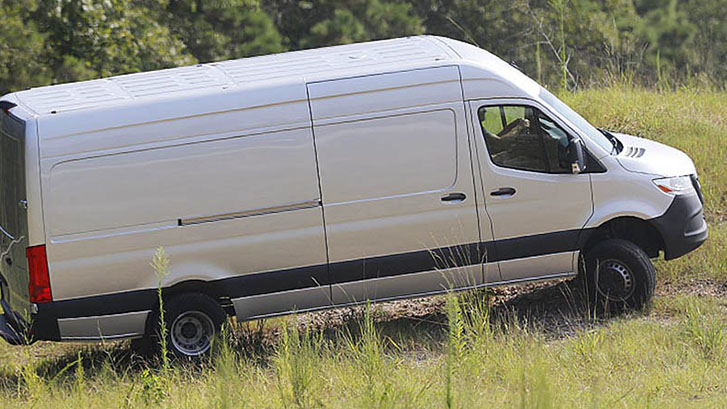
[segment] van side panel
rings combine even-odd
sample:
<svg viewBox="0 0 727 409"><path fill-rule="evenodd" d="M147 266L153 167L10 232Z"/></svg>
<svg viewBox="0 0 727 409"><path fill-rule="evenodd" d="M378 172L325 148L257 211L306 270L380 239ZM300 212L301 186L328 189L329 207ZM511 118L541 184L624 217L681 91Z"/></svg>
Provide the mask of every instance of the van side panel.
<svg viewBox="0 0 727 409"><path fill-rule="evenodd" d="M322 184L326 203L332 205L337 203L362 202L420 194L424 192L443 191L455 185L457 177L457 145L455 119L455 112L447 107L439 107L427 112L419 112L318 126L316 130L322 163Z"/></svg>
<svg viewBox="0 0 727 409"><path fill-rule="evenodd" d="M74 158L91 156L100 153L117 153L136 149L142 146L166 146L173 143L184 143L195 138L206 140L215 135L235 136L284 129L293 129L310 123L305 84L301 81L292 80L281 84L253 83L220 92L201 91L177 96L173 94L135 100L131 103L68 111L39 117L38 127L42 142L41 155L43 159L53 158L53 163Z"/></svg>
<svg viewBox="0 0 727 409"><path fill-rule="evenodd" d="M317 178L309 128L247 136L69 161L57 164L52 168L47 198L48 228L54 241L73 239L75 235L83 234L87 236L101 235L111 229L138 227L158 223L176 224L180 220L220 216L247 211L264 211L275 207L319 200Z"/></svg>
<svg viewBox="0 0 727 409"><path fill-rule="evenodd" d="M308 85L311 102L311 112L314 122L330 118L341 118L349 116L407 108L445 102L462 102L459 71L456 66L439 67L401 72L373 75L313 83Z"/></svg>
<svg viewBox="0 0 727 409"><path fill-rule="evenodd" d="M173 258L174 276L169 278L169 284L184 279L219 279L231 275L325 262L317 180L310 129L288 131L67 162L53 168L46 198L52 287L55 300L154 287L156 279L147 264L157 246L165 246ZM299 247L308 235L317 239L317 256L306 257L309 253L278 257L273 248ZM274 212L279 207L296 205L302 209ZM175 245L182 254L175 256ZM194 266L184 265L193 260Z"/></svg>
<svg viewBox="0 0 727 409"><path fill-rule="evenodd" d="M482 283L482 270L478 249L479 235L467 132L457 67L438 67L430 69L394 73L309 84L320 170L329 252L333 302L339 304L420 294L456 287L476 286ZM442 200L452 193L465 195L465 200Z"/></svg>
<svg viewBox="0 0 727 409"><path fill-rule="evenodd" d="M43 161L47 244L54 304L63 307L56 315L60 324L61 339L76 339L141 335L145 328L127 322L143 323L143 314L130 314L149 310L158 280L149 264L156 249L163 245L171 259L171 275L164 279L163 287L190 280L207 281L218 296L236 298L303 287L312 290L310 299L320 304L329 303L330 289L323 283L327 277L327 262L314 147L310 122L260 133L245 130L245 110L217 116L221 127L230 128L235 123L241 130L199 137L205 131L206 116L197 123L189 118L179 119L187 124L184 129L171 123L168 128L155 128L160 132L187 132L189 138L160 134L160 140L174 139L174 144L165 146L137 146L129 152L104 154L100 152L54 163L50 158ZM268 107L281 117L298 115L300 110L309 111L306 102ZM272 309L290 310L298 307L283 300ZM136 317L131 321L123 321L123 315ZM136 125L133 131L149 132ZM240 309L240 316L250 315Z"/></svg>

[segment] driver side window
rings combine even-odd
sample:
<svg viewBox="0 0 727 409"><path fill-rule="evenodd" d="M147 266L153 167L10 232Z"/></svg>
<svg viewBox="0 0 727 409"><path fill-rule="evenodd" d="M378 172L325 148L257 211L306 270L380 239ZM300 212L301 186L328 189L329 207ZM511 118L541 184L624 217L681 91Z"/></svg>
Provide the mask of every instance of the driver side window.
<svg viewBox="0 0 727 409"><path fill-rule="evenodd" d="M568 162L568 152L569 138L566 132L550 119L535 108L521 105L501 105L497 106L483 106L478 111L480 123L490 157L493 163L499 166L516 169L549 173L570 173L570 166Z"/></svg>

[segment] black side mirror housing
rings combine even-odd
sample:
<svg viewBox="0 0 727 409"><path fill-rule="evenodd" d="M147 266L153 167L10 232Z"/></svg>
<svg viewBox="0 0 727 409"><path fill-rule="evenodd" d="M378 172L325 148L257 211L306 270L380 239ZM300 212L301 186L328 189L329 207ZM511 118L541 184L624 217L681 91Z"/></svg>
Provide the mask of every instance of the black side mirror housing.
<svg viewBox="0 0 727 409"><path fill-rule="evenodd" d="M578 174L586 170L586 163L584 150L582 142L580 138L575 138L569 142L567 155L571 168L571 174Z"/></svg>

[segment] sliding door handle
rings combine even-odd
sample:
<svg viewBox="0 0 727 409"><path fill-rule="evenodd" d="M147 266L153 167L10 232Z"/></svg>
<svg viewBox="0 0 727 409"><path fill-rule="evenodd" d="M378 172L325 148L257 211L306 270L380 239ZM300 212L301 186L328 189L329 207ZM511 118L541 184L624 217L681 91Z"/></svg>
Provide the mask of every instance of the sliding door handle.
<svg viewBox="0 0 727 409"><path fill-rule="evenodd" d="M514 188L510 187L503 187L498 189L491 192L490 193L491 196L501 197L506 196L511 196L515 195L516 191Z"/></svg>
<svg viewBox="0 0 727 409"><path fill-rule="evenodd" d="M448 203L455 203L462 202L466 200L466 195L463 193L451 193L446 195L441 198L441 201Z"/></svg>

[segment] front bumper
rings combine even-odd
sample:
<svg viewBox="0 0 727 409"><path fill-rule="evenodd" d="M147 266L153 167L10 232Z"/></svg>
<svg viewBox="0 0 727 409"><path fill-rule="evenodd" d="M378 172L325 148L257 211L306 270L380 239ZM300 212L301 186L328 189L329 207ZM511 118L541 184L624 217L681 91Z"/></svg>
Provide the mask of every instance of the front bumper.
<svg viewBox="0 0 727 409"><path fill-rule="evenodd" d="M698 190L691 194L675 196L673 202L664 214L652 221L661 234L664 244L664 254L665 260L671 260L682 256L698 248L708 238L708 227L704 216L701 195Z"/></svg>

